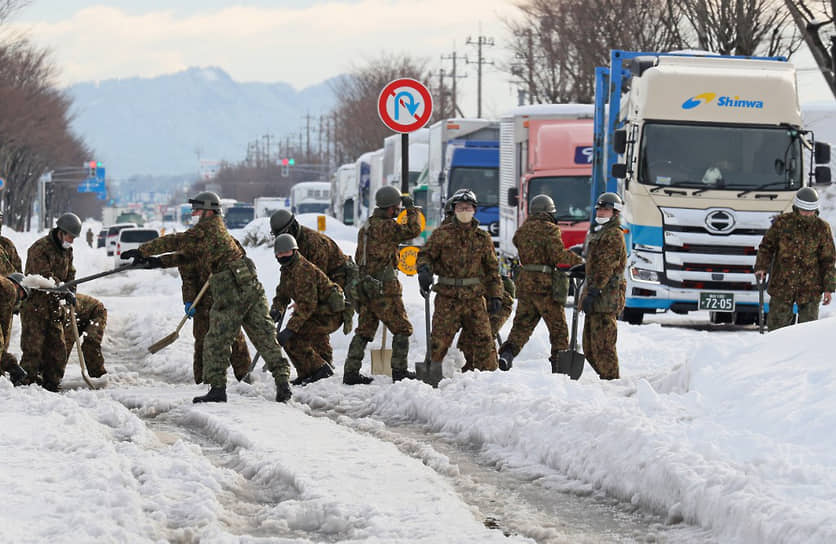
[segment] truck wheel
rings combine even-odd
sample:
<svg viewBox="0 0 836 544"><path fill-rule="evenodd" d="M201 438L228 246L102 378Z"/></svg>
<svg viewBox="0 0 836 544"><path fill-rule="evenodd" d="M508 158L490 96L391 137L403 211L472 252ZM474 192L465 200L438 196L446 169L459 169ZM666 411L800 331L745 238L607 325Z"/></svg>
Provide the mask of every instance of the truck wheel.
<svg viewBox="0 0 836 544"><path fill-rule="evenodd" d="M621 320L625 321L633 325L640 325L643 323L644 311L640 309L632 308L624 308L621 315Z"/></svg>

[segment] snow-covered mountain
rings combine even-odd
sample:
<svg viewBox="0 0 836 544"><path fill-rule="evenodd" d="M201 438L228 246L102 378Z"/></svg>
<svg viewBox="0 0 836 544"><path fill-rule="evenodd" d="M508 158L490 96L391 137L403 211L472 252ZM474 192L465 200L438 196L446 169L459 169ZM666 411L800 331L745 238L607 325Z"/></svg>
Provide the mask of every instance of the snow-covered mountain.
<svg viewBox="0 0 836 544"><path fill-rule="evenodd" d="M272 138L298 134L306 113L316 116L331 110L334 96L327 81L298 91L286 83L243 83L235 81L221 68L188 68L181 72L150 78L130 78L78 83L65 90L74 103L74 129L96 151L97 159L105 162L110 177L125 177L135 174L165 175L198 172L197 149L202 159L239 161L246 155L247 143L270 133Z"/></svg>

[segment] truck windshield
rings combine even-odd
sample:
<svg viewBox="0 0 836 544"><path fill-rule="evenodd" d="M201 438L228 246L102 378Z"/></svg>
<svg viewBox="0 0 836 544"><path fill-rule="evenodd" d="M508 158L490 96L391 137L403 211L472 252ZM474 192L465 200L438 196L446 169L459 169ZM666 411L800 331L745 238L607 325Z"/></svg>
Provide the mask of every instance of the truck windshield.
<svg viewBox="0 0 836 544"><path fill-rule="evenodd" d="M325 213L329 207L329 203L302 203L296 206L296 212L294 212L298 214L313 213Z"/></svg>
<svg viewBox="0 0 836 544"><path fill-rule="evenodd" d="M467 188L473 190L476 194L480 206L498 206L499 198L499 181L497 168L467 167L455 167L450 174L448 195L453 195L458 189Z"/></svg>
<svg viewBox="0 0 836 544"><path fill-rule="evenodd" d="M225 213L225 219L226 225L230 228L239 228L245 226L254 219L254 207L229 207Z"/></svg>
<svg viewBox="0 0 836 544"><path fill-rule="evenodd" d="M645 127L640 150L638 179L640 183L661 186L680 186L708 189L796 190L802 185L802 159L800 134L794 129L771 127L647 123Z"/></svg>
<svg viewBox="0 0 836 544"><path fill-rule="evenodd" d="M559 177L546 177L534 178L529 181L528 196L528 205L536 195L544 194L550 196L554 201L557 211L556 215L559 220L576 221L585 221L589 219L591 208L590 202L591 176L563 176Z"/></svg>

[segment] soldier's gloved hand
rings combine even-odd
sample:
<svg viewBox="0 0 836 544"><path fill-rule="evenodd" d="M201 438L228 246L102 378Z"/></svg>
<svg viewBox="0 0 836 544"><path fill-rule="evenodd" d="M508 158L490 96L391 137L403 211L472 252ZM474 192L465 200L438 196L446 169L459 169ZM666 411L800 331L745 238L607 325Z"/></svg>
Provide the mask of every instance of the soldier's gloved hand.
<svg viewBox="0 0 836 544"><path fill-rule="evenodd" d="M62 294L62 297L65 301L67 305L74 307L76 306L76 298L75 294L71 291L69 291L69 290Z"/></svg>
<svg viewBox="0 0 836 544"><path fill-rule="evenodd" d="M275 323L279 323L281 320L283 313L279 308L271 308L269 312L269 314L271 318Z"/></svg>
<svg viewBox="0 0 836 544"><path fill-rule="evenodd" d="M580 263L569 267L568 271L570 276L576 278L581 278L585 277L585 263Z"/></svg>
<svg viewBox="0 0 836 544"><path fill-rule="evenodd" d="M426 297L433 283L433 275L429 268L425 265L423 265L418 268L418 277L420 289L422 296Z"/></svg>
<svg viewBox="0 0 836 544"><path fill-rule="evenodd" d="M283 329L277 336L277 340L280 345L284 347L294 336L295 338L295 332L287 328Z"/></svg>
<svg viewBox="0 0 836 544"><path fill-rule="evenodd" d="M402 195L401 198L402 206L407 209L414 208L415 206L413 198L408 195Z"/></svg>
<svg viewBox="0 0 836 544"><path fill-rule="evenodd" d="M185 302L184 307L184 311L187 317L192 318L195 314L196 310L197 309L192 307L194 303L190 302Z"/></svg>
<svg viewBox="0 0 836 544"><path fill-rule="evenodd" d="M160 257L153 256L149 257L142 258L140 262L143 267L147 269L152 269L163 268L162 260Z"/></svg>
<svg viewBox="0 0 836 544"><path fill-rule="evenodd" d="M600 298L601 292L600 288L590 287L587 291L582 303L582 310L586 313L591 313L594 305L599 298Z"/></svg>
<svg viewBox="0 0 836 544"><path fill-rule="evenodd" d="M135 262L143 262L145 259L141 254L138 249L131 249L121 253L120 258L124 260L134 259Z"/></svg>
<svg viewBox="0 0 836 544"><path fill-rule="evenodd" d="M493 297L488 300L487 308L490 315L494 315L500 312L502 305L502 299L498 297Z"/></svg>

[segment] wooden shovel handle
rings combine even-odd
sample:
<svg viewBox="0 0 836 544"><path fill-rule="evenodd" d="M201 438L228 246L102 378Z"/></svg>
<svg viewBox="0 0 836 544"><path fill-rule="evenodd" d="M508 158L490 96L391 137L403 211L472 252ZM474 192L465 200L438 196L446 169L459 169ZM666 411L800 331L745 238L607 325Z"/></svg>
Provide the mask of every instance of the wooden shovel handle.
<svg viewBox="0 0 836 544"><path fill-rule="evenodd" d="M211 274L199 291L193 302L191 307L194 308L198 303L201 299L209 286L212 275ZM187 314L181 320L175 330L175 332L179 334L179 332L185 324L189 317Z"/></svg>

